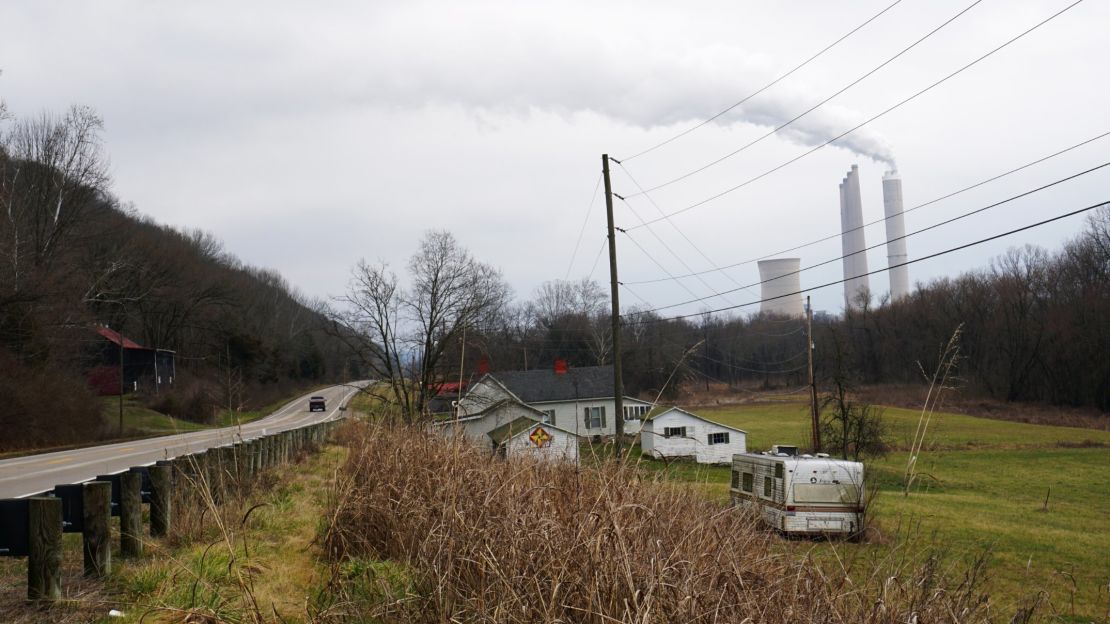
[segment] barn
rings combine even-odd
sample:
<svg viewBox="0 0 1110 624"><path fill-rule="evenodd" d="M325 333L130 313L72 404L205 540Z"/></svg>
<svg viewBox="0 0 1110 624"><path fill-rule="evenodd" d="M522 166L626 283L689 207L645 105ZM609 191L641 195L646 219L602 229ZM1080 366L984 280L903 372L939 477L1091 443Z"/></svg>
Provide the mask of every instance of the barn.
<svg viewBox="0 0 1110 624"><path fill-rule="evenodd" d="M516 457L527 456L550 460L578 461L580 436L549 423L540 423L531 418L522 417L498 427L487 434L496 454L501 457Z"/></svg>
<svg viewBox="0 0 1110 624"><path fill-rule="evenodd" d="M703 464L731 464L733 454L746 452L746 431L717 423L677 407L673 407L644 421L640 434L641 448L645 455L655 458L691 458Z"/></svg>

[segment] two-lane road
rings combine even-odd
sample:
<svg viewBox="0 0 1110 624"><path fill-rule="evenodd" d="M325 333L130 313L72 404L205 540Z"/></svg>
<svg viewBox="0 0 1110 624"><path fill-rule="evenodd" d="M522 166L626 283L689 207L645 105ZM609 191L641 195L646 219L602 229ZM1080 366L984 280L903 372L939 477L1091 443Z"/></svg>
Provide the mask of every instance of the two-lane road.
<svg viewBox="0 0 1110 624"><path fill-rule="evenodd" d="M21 497L53 489L56 484L78 483L103 475L202 450L335 418L341 406L345 405L358 390L352 386L334 386L293 400L271 415L241 426L190 432L154 438L21 457L0 461L0 499ZM327 409L323 412L308 412L308 397L317 395L326 397Z"/></svg>

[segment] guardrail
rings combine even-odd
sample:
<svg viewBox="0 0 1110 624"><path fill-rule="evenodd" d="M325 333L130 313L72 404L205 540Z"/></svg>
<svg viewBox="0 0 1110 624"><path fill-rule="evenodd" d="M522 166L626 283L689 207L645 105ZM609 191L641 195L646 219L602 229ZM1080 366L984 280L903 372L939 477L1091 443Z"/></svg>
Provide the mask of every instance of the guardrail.
<svg viewBox="0 0 1110 624"><path fill-rule="evenodd" d="M28 600L53 601L61 598L62 535L67 532L81 533L85 576L103 579L111 570L111 518L120 517L120 554L125 557L140 557L143 551L143 504L149 504L150 537L166 536L173 525L172 505L175 487L185 483L197 485L193 492L206 492L216 502L230 493L233 487L251 483L268 468L288 463L301 452L322 444L341 420L330 420L155 462L74 484L61 484L48 491L17 499L0 499L0 556L26 557L28 561Z"/></svg>

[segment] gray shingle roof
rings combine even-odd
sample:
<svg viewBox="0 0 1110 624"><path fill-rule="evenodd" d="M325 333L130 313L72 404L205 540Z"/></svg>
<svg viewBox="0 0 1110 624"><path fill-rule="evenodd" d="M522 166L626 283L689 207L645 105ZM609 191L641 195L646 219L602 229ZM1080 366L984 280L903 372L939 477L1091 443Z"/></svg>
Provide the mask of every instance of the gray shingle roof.
<svg viewBox="0 0 1110 624"><path fill-rule="evenodd" d="M492 373L489 375L500 382L522 401L529 404L551 401L571 401L578 399L612 398L614 394L614 373L612 365L572 368L564 374L556 374L550 369L544 369L525 371L505 371Z"/></svg>

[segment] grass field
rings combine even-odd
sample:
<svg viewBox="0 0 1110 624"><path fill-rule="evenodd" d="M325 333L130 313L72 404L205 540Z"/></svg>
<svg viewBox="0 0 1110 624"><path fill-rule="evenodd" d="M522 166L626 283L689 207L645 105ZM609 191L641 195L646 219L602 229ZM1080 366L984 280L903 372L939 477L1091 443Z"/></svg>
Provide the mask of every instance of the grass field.
<svg viewBox="0 0 1110 624"><path fill-rule="evenodd" d="M934 415L917 471L930 475L917 483L908 497L902 495L902 480L907 458L906 449L917 424L918 412L889 407L884 414L890 429L889 441L895 452L869 465L869 479L880 487L873 508L881 536L889 543L898 529L915 525L918 536L945 547L952 556L991 550L988 587L995 602L1007 609L1045 589L1052 603L1041 608L1078 621L1106 618L1110 604L1110 431L1026 424L945 413ZM690 409L704 417L748 431L748 450L764 450L774 443L805 445L808 437L808 412L804 404L773 404ZM697 482L712 496L727 498L728 468L675 463L669 469L676 478ZM798 549L814 548L812 543L791 543ZM663 470L661 462L647 461L648 466ZM1048 511L1041 511L1048 493Z"/></svg>

